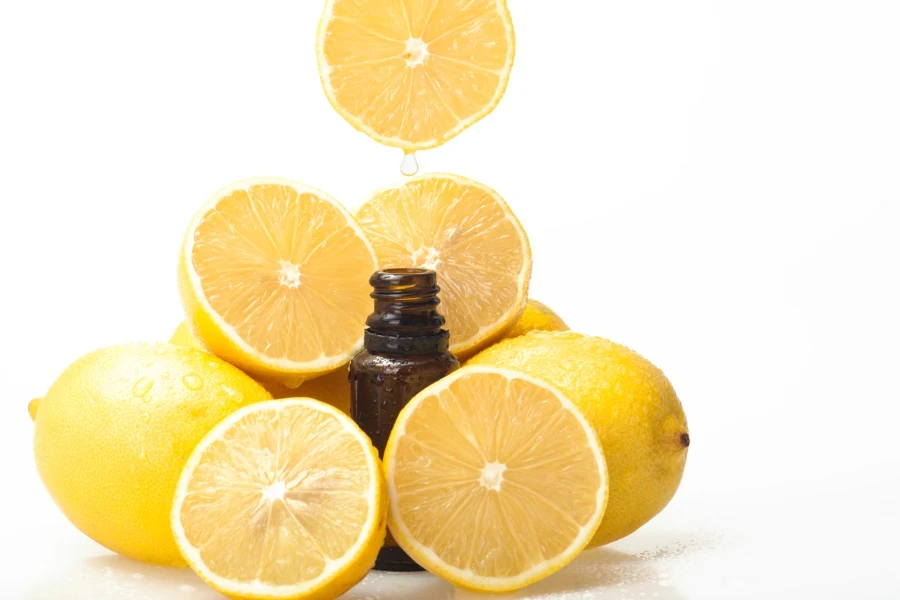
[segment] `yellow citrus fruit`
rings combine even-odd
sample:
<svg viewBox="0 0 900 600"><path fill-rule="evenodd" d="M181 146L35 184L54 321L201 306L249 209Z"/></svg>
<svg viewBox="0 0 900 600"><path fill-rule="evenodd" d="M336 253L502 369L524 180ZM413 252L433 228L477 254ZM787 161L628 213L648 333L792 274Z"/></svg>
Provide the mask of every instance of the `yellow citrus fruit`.
<svg viewBox="0 0 900 600"><path fill-rule="evenodd" d="M353 126L379 142L409 151L434 147L444 143L492 111L503 96L514 60L515 40L512 23L505 0L474 0L463 2L448 0L405 0L401 2L385 2L381 0L327 0L319 27L317 48L320 76L325 93L335 110Z"/></svg>
<svg viewBox="0 0 900 600"><path fill-rule="evenodd" d="M423 267L436 270L440 289L441 307L450 335L450 351L463 358L500 339L519 317L524 309L532 266L531 252L526 234L510 208L495 191L482 184L459 176L447 174L430 174L410 179L401 185L376 192L358 211L358 221L371 241L383 268Z"/></svg>
<svg viewBox="0 0 900 600"><path fill-rule="evenodd" d="M33 422L35 420L41 403L42 398L33 398L29 403L28 408L29 414Z"/></svg>
<svg viewBox="0 0 900 600"><path fill-rule="evenodd" d="M236 368L208 354L163 343L122 345L98 350L77 360L63 372L46 394L35 419L34 450L38 471L48 491L69 520L85 534L112 551L137 560L162 565L184 565L168 523L172 499L179 474L191 451L204 435L228 414L245 405L272 398L261 386Z"/></svg>
<svg viewBox="0 0 900 600"><path fill-rule="evenodd" d="M269 391L273 398L277 399L299 397L310 397L327 403L350 415L350 388L347 377L346 367L341 367L335 371L305 382L297 388L289 388L279 383L262 381L258 382ZM176 329L169 342L177 345L198 349L206 351L202 345L190 331L186 323L182 322Z"/></svg>
<svg viewBox="0 0 900 600"><path fill-rule="evenodd" d="M259 403L236 412L210 431L191 454L179 479L172 506L171 523L175 538L188 564L212 587L231 598L334 599L360 581L373 565L386 533L387 501L381 462L369 439L351 419L333 407L305 397Z"/></svg>
<svg viewBox="0 0 900 600"><path fill-rule="evenodd" d="M640 355L625 347L602 338L570 332L536 332L504 341L471 358L469 365L490 365L521 371L555 385L581 409L598 434L608 461L610 483L609 504L603 522L589 545L594 546L610 543L635 531L663 509L675 494L681 480L687 457L690 440L685 413L673 387L661 371Z"/></svg>
<svg viewBox="0 0 900 600"><path fill-rule="evenodd" d="M597 436L578 408L550 385L524 374L488 367L465 367L423 390L401 411L386 447L384 461L390 500L390 530L397 542L420 565L457 586L481 592L502 592L518 589L551 574L572 560L588 543L602 520L607 501L607 469Z"/></svg>
<svg viewBox="0 0 900 600"><path fill-rule="evenodd" d="M175 345L192 348L206 352L207 350L203 345L191 331L186 321L178 325L169 340L169 342Z"/></svg>
<svg viewBox="0 0 900 600"><path fill-rule="evenodd" d="M559 315L543 303L532 299L529 299L521 316L515 323L511 329L506 333L505 338L514 338L535 330L554 331L564 331L570 329Z"/></svg>
<svg viewBox="0 0 900 600"><path fill-rule="evenodd" d="M259 179L240 182L217 192L195 217L187 230L179 264L180 290L190 329L208 350L259 379L287 382L290 387L343 366L361 347L365 318L371 310L368 279L378 266L371 246L351 215L332 198L303 184L277 179Z"/></svg>

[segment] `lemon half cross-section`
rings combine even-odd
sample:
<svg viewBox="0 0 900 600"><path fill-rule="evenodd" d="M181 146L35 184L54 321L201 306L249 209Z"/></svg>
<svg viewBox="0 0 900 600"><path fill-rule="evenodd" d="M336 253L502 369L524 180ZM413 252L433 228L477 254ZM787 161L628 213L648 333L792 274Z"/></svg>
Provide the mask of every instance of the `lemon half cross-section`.
<svg viewBox="0 0 900 600"><path fill-rule="evenodd" d="M526 233L510 208L497 192L485 185L458 175L446 174L429 174L410 179L401 185L383 189L375 193L357 212L359 222L372 244L382 268L420 267L436 270L440 290L440 312L445 318L450 337L450 351L463 358L499 340L521 315L525 306L532 267L532 256Z"/></svg>
<svg viewBox="0 0 900 600"><path fill-rule="evenodd" d="M263 402L236 412L214 428L199 444L187 462L177 485L171 516L174 537L187 563L212 587L232 598L273 598L314 600L335 598L360 581L371 568L385 537L386 497L381 464L370 441L351 419L333 407L308 398Z"/></svg>
<svg viewBox="0 0 900 600"><path fill-rule="evenodd" d="M321 80L327 97L338 113L354 126L379 142L409 151L434 147L444 143L492 111L504 94L513 62L515 48L513 26L505 0L327 0L319 28L317 50Z"/></svg>
<svg viewBox="0 0 900 600"><path fill-rule="evenodd" d="M501 592L519 589L562 568L586 546L602 520L608 496L606 463L596 435L575 405L549 385L523 374L489 367L465 367L423 390L401 411L387 445L384 460L390 500L390 531L401 547L423 567L458 586L481 592Z"/></svg>
<svg viewBox="0 0 900 600"><path fill-rule="evenodd" d="M373 249L355 220L338 202L323 193L299 183L278 179L256 179L239 182L216 193L194 218L185 237L179 268L181 294L189 327L206 349L260 379L286 382L290 387L343 366L361 347L365 318L371 310L368 277L378 268Z"/></svg>

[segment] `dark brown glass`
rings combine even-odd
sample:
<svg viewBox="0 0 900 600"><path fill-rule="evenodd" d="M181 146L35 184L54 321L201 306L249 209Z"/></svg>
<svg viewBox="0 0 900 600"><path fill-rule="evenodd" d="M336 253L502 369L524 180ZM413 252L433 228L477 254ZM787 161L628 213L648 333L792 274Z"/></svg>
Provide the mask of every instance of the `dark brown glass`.
<svg viewBox="0 0 900 600"><path fill-rule="evenodd" d="M393 426L400 411L416 394L431 384L459 368L459 362L449 351L449 333L443 329L444 319L436 310L439 303L435 272L427 269L388 269L374 273L369 281L373 287L374 311L367 320L364 350L357 354L350 363L351 411L353 418L369 436L382 457ZM388 533L387 540L376 561L375 569L391 571L411 571L422 570L394 541Z"/></svg>

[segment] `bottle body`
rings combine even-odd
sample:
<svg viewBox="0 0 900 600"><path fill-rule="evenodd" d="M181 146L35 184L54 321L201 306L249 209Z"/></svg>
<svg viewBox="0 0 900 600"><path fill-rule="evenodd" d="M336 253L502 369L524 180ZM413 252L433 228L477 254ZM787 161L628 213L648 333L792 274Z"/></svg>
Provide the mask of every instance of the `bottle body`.
<svg viewBox="0 0 900 600"><path fill-rule="evenodd" d="M448 351L449 334L441 328L445 320L436 311L438 289L434 272L421 269L398 269L377 272L370 281L374 288L375 312L368 318L364 349L351 360L349 372L351 391L351 413L354 420L370 438L382 457L393 426L400 412L418 392L459 368L459 361ZM375 569L393 571L413 571L422 570L394 541L388 532L385 544L376 561Z"/></svg>
<svg viewBox="0 0 900 600"><path fill-rule="evenodd" d="M363 350L352 359L350 367L351 413L354 420L370 438L382 457L394 423L400 411L418 392L459 368L459 363L455 357L448 353L409 356L376 354Z"/></svg>

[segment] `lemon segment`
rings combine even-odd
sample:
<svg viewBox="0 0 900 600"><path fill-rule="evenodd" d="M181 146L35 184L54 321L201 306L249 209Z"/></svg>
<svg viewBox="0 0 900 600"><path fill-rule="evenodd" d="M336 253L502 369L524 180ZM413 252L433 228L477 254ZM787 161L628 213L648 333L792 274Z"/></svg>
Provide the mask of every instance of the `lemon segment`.
<svg viewBox="0 0 900 600"><path fill-rule="evenodd" d="M441 301L440 310L450 334L450 351L462 358L500 339L524 310L532 267L531 252L526 234L515 215L497 192L482 184L457 175L445 174L429 174L410 179L404 184L377 191L359 210L356 218L371 242L382 268L418 267L434 269L437 274Z"/></svg>
<svg viewBox="0 0 900 600"><path fill-rule="evenodd" d="M379 142L409 151L434 147L447 141L492 111L504 94L514 59L515 39L512 23L505 0L474 0L462 3L454 0L328 0L319 25L317 48L320 75L324 91L335 110L356 128Z"/></svg>
<svg viewBox="0 0 900 600"><path fill-rule="evenodd" d="M378 266L372 248L352 216L332 198L303 184L277 179L259 179L240 182L218 192L197 214L187 231L179 265L180 290L190 328L209 351L260 379L288 382L289 387L333 370L346 363L362 347L362 324L371 308L367 279Z"/></svg>
<svg viewBox="0 0 900 600"><path fill-rule="evenodd" d="M227 417L202 440L187 461L176 488L171 515L173 534L186 561L207 583L225 595L238 598L324 599L337 597L361 580L372 566L385 536L387 504L381 464L368 438L351 419L333 407L309 398L297 398L260 403Z"/></svg>
<svg viewBox="0 0 900 600"><path fill-rule="evenodd" d="M486 367L465 367L420 392L400 413L385 451L385 467L390 500L390 531L402 548L422 566L457 586L481 592L502 592L518 589L551 574L572 560L587 545L600 523L608 500L606 463L596 435L578 409L568 399L547 384L523 374Z"/></svg>

